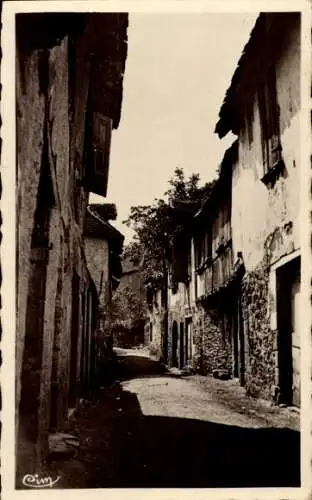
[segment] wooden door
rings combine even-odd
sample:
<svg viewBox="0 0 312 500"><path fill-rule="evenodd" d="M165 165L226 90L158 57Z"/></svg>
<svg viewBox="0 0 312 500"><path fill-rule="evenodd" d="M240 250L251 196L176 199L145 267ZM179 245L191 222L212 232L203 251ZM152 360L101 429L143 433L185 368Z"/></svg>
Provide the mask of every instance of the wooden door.
<svg viewBox="0 0 312 500"><path fill-rule="evenodd" d="M293 389L292 398L292 403L297 406L300 406L300 270L298 269L295 273L291 288L291 310L292 332L292 365L293 371L292 376L292 391Z"/></svg>
<svg viewBox="0 0 312 500"><path fill-rule="evenodd" d="M286 264L277 270L277 315L278 337L278 357L279 375L280 401L287 404L300 405L300 320L299 313L300 291L300 257Z"/></svg>

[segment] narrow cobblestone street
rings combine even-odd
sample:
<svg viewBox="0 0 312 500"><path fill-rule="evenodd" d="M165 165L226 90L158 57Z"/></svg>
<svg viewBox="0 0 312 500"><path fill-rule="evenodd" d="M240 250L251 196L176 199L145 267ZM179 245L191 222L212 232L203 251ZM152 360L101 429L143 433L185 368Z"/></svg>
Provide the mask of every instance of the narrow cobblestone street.
<svg viewBox="0 0 312 500"><path fill-rule="evenodd" d="M181 376L167 372L144 352L118 349L117 353L121 368L121 381L102 391L99 397L82 406L73 421L71 430L80 440L80 448L76 458L84 467L87 487L95 488L116 487L188 487L299 486L299 415L287 408L275 408L262 401L249 399L235 381L226 382L207 377L195 376Z"/></svg>

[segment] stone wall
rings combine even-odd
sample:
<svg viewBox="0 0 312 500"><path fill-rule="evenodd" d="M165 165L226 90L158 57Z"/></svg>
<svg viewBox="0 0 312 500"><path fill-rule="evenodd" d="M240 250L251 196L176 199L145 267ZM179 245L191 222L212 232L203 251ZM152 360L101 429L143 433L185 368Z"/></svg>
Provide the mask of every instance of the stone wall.
<svg viewBox="0 0 312 500"><path fill-rule="evenodd" d="M17 180L17 211L18 215L17 252L18 257L17 268L18 279L17 284L17 320L16 343L16 398L18 406L20 397L20 384L25 336L27 300L31 268L30 257L30 249L37 195L41 166L45 113L45 99L40 91L39 56L39 51L35 51L22 62L17 58L16 73L17 118L17 155L18 159Z"/></svg>
<svg viewBox="0 0 312 500"><path fill-rule="evenodd" d="M245 338L247 342L248 358L246 365L246 389L248 394L257 397L259 396L270 399L272 387L275 383L276 349L276 331L272 331L270 327L270 317L271 313L270 308L269 283L269 269L264 263L255 270L246 274L243 280L242 291L242 306Z"/></svg>
<svg viewBox="0 0 312 500"><path fill-rule="evenodd" d="M89 270L99 295L99 299L104 306L110 298L110 287L109 264L109 245L108 241L101 238L96 238L88 236L85 239L85 253Z"/></svg>
<svg viewBox="0 0 312 500"><path fill-rule="evenodd" d="M52 430L62 429L68 417L68 405L74 406L81 393L76 389L82 381L87 391L90 387L94 361L94 328L96 316L97 292L87 266L84 248L83 230L89 195L86 179L91 165L85 163L85 136L87 111L99 111L112 119L114 128L118 126L121 109L123 75L127 50L127 14L110 14L97 17L80 14L17 15L16 80L17 131L17 301L16 366L16 389L17 485L21 486L22 473L40 473L48 447L48 433ZM96 55L96 80L90 81L92 56ZM103 37L113 42L109 47L103 42ZM102 92L106 84L114 90ZM105 30L94 29L103 25Z"/></svg>
<svg viewBox="0 0 312 500"><path fill-rule="evenodd" d="M270 398L278 377L277 329L276 314L277 293L275 279L275 271L271 268L284 258L300 252L300 196L299 181L301 164L300 155L300 121L301 117L300 78L300 17L289 31L287 39L275 63L277 100L279 116L280 137L284 170L274 183L266 185L263 181L264 174L259 101L255 95L253 99L252 117L249 133L243 130L239 133L239 151L238 160L233 170L232 197L232 233L234 254L242 252L246 271L242 286L242 308L244 328L245 358L245 374L246 390L250 395Z"/></svg>
<svg viewBox="0 0 312 500"><path fill-rule="evenodd" d="M145 299L145 291L143 283L142 271L138 268L130 271L123 273L120 280L119 289L121 290L128 287L135 293L137 297L144 301Z"/></svg>
<svg viewBox="0 0 312 500"><path fill-rule="evenodd" d="M195 347L195 351L193 359L193 366L195 370L204 375L211 375L216 370L222 370L230 374L232 370L232 359L230 337L230 332L224 332L221 322L223 315L222 311L205 306L199 304L193 318L193 342Z"/></svg>
<svg viewBox="0 0 312 500"><path fill-rule="evenodd" d="M168 323L169 327L168 338L168 362L169 366L173 366L175 355L179 366L179 357L181 337L180 336L180 332L181 322L184 326L185 316L185 306L188 304L185 300L185 285L182 283L178 283L177 289L174 294L171 287L168 292ZM177 328L177 341L174 349L174 341L173 336L174 334L175 324Z"/></svg>
<svg viewBox="0 0 312 500"><path fill-rule="evenodd" d="M81 278L81 293L89 286L86 265L83 253L82 224L87 196L82 187L79 194L74 190L76 180L75 173L78 157L83 158L84 116L80 109L86 109L87 89L81 81L76 92L76 103L80 112L71 117L69 106L68 37L66 36L54 47L17 53L17 100L18 118L17 122L18 192L18 238L17 242L18 268L18 286L16 353L16 430L19 434L18 446L24 449L24 464L27 468L32 452L32 446L28 448L21 440L30 438L37 442L35 460L41 465L48 448L47 438L50 427L51 393L58 394L55 399L58 429L62 427L67 417L72 316L72 279L74 270ZM43 249L47 256L46 264L41 264L40 248L31 248L36 229L35 215L37 207L41 215L45 209L48 218L47 241ZM39 350L34 356L38 358L39 379L34 392L30 381L30 369L26 362L28 357L36 352L23 349L31 336L37 334ZM40 300L44 300L45 307L42 312L42 329L32 331L32 322L27 323L27 310L30 317L35 312L29 310L27 301L29 296L37 297L40 289ZM28 392L33 397L33 405L19 420L19 409L21 394L26 401ZM45 203L52 191L54 197L48 202L49 207L42 209L39 203ZM35 426L30 433L24 428L33 418ZM79 218L75 219L74 195L79 208ZM39 464L34 464L34 470L27 469L27 473L38 472ZM45 266L45 277L39 273L41 265ZM75 155L71 154L71 145L74 141ZM84 76L88 83L88 72L84 67ZM46 282L43 289L37 278ZM22 475L19 462L17 477ZM29 289L32 273L35 280ZM44 179L40 185L42 175Z"/></svg>
<svg viewBox="0 0 312 500"><path fill-rule="evenodd" d="M35 419L35 427L31 432L31 438L41 444L39 455L47 450L47 433L49 428L51 375L55 320L54 314L57 291L59 256L62 246L64 254L70 252L69 239L60 239L70 219L70 211L68 207L69 193L69 132L68 109L68 74L67 70L68 40L66 36L57 47L35 51L30 54L18 54L17 96L18 114L17 139L18 147L18 320L16 351L17 367L16 379L17 383L16 406L18 411L22 393L24 402L31 387L25 361L28 355L33 355L37 361L40 376L29 402L29 413L23 416L23 424ZM33 239L43 232L45 223L40 221L40 228L38 233L35 214L37 209L41 219L46 212L46 241L41 249L41 243L32 243ZM34 302L42 300L46 308L31 310L27 301L28 297L33 297ZM31 348L30 337L37 334L39 347L39 351ZM41 323L40 328L33 331L32 322L39 315ZM67 300L69 305L64 312L64 317L70 316L70 297L67 290ZM53 190L54 200L47 201L47 197ZM25 345L29 346L31 352L23 350ZM64 323L61 331L68 333L68 327L64 329ZM40 252L47 254L43 261ZM31 275L33 276L31 289L29 287Z"/></svg>
<svg viewBox="0 0 312 500"><path fill-rule="evenodd" d="M153 295L153 301L148 310L147 319L144 335L145 341L145 345L151 346L151 348L158 357L162 357L163 353L163 329L164 311L161 305L161 290L156 290Z"/></svg>
<svg viewBox="0 0 312 500"><path fill-rule="evenodd" d="M149 316L145 323L144 330L144 345L147 346L149 345L150 341L150 321Z"/></svg>

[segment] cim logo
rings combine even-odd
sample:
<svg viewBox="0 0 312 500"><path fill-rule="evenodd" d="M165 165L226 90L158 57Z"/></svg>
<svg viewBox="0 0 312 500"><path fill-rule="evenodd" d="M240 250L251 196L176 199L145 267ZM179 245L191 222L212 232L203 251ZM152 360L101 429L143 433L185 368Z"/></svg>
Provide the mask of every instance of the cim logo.
<svg viewBox="0 0 312 500"><path fill-rule="evenodd" d="M59 481L60 477L61 476L57 476L57 478L53 480L51 476L47 476L41 477L37 473L35 474L27 474L23 477L22 481L23 485L32 488L45 488L49 487L51 488Z"/></svg>

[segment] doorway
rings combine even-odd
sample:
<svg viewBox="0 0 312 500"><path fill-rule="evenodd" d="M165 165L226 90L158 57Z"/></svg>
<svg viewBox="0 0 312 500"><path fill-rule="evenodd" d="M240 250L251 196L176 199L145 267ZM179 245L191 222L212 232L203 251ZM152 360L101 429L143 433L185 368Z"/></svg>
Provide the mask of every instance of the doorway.
<svg viewBox="0 0 312 500"><path fill-rule="evenodd" d="M86 378L85 361L86 355L87 333L87 305L86 290L81 295L81 299L82 305L81 309L82 313L81 321L82 325L81 341L80 362L80 383L79 396L84 397L86 390Z"/></svg>
<svg viewBox="0 0 312 500"><path fill-rule="evenodd" d="M240 385L243 386L245 385L245 351L247 346L245 346L245 340L244 327L243 314L242 309L241 294L239 294L238 299L238 308L237 312L238 316L238 338L239 360L239 375Z"/></svg>
<svg viewBox="0 0 312 500"><path fill-rule="evenodd" d="M80 308L79 292L80 290L80 280L78 275L74 274L72 281L72 307L71 330L70 360L69 394L69 407L72 408L76 406L77 390L77 373L78 351L79 330Z"/></svg>
<svg viewBox="0 0 312 500"><path fill-rule="evenodd" d="M42 376L44 336L45 332L46 288L47 269L49 261L50 241L50 225L51 215L54 205L53 189L50 176L48 163L44 161L45 146L44 149L37 196L37 204L34 216L34 225L31 239L30 258L30 275L27 301L25 339L22 367L21 381L20 418L20 424L23 428L28 438L35 442L38 437L39 416L38 416L41 397L41 386Z"/></svg>
<svg viewBox="0 0 312 500"><path fill-rule="evenodd" d="M246 350L243 318L241 298L241 293L239 289L233 302L233 307L230 315L231 319L232 339L232 343L233 365L232 364L233 374L234 378L238 378L241 386L245 386L245 378Z"/></svg>
<svg viewBox="0 0 312 500"><path fill-rule="evenodd" d="M181 370L184 366L184 355L185 351L184 346L184 324L182 321L180 324L180 368Z"/></svg>
<svg viewBox="0 0 312 500"><path fill-rule="evenodd" d="M239 358L238 337L238 308L234 306L233 308L232 315L232 322L231 326L232 330L232 342L233 362L233 377L235 378L239 378Z"/></svg>
<svg viewBox="0 0 312 500"><path fill-rule="evenodd" d="M46 276L48 261L48 239L46 246L37 247L32 244L31 255L31 275L29 283L29 293L27 303L25 344L24 349L22 369L20 411L21 420L27 429L26 433L28 438L35 442L37 438L38 426L39 425L38 416L40 401L41 380L44 328L45 297L46 293ZM36 230L36 236L38 236L38 232ZM40 231L38 226L37 230Z"/></svg>
<svg viewBox="0 0 312 500"><path fill-rule="evenodd" d="M169 313L165 312L163 322L163 337L162 335L163 341L163 354L164 362L167 363L168 361L168 314Z"/></svg>
<svg viewBox="0 0 312 500"><path fill-rule="evenodd" d="M191 317L187 317L185 321L185 343L186 347L185 354L185 364L188 365L190 359L191 361L192 359L192 334L191 330L192 326L192 319Z"/></svg>
<svg viewBox="0 0 312 500"><path fill-rule="evenodd" d="M298 257L277 269L276 274L277 319L278 339L277 337L278 351L278 365L280 396L280 402L290 405L300 406L300 319L299 315L300 297L300 257Z"/></svg>
<svg viewBox="0 0 312 500"><path fill-rule="evenodd" d="M174 321L172 327L172 366L174 367L178 367L177 346L178 348L178 328L177 323L178 322Z"/></svg>

